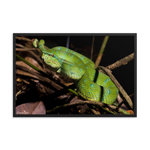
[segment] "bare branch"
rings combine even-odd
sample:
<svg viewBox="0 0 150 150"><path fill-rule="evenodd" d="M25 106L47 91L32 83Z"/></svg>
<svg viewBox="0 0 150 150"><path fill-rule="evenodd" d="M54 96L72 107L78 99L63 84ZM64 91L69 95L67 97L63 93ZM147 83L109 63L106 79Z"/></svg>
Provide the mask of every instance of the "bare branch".
<svg viewBox="0 0 150 150"><path fill-rule="evenodd" d="M33 41L31 39L23 37L17 37L16 35L16 39L25 41L29 42Z"/></svg>
<svg viewBox="0 0 150 150"><path fill-rule="evenodd" d="M20 44L16 43L16 46L23 48L24 46Z"/></svg>
<svg viewBox="0 0 150 150"><path fill-rule="evenodd" d="M37 50L36 48L16 48L16 51L26 51Z"/></svg>
<svg viewBox="0 0 150 150"><path fill-rule="evenodd" d="M104 40L101 47L100 51L97 58L95 62L95 67L96 69L99 65L101 61L103 53L105 49L107 42L109 38L109 36L105 36Z"/></svg>
<svg viewBox="0 0 150 150"><path fill-rule="evenodd" d="M91 54L91 58L90 58L92 61L94 47L95 36L94 35L92 41Z"/></svg>
<svg viewBox="0 0 150 150"><path fill-rule="evenodd" d="M103 102L89 101L77 101L79 102L75 102L71 103L58 106L57 106L51 110L47 110L47 113L53 113L58 111L62 109L64 109L68 107L70 107L76 105L81 105L86 104L97 105L97 106L110 108L114 110L116 110L117 107L109 104L110 105L106 104L102 103ZM119 107L118 112L120 112L124 114L131 114L126 111L120 108Z"/></svg>
<svg viewBox="0 0 150 150"><path fill-rule="evenodd" d="M125 65L130 61L134 59L134 53L131 54L127 56L122 59L121 59L114 63L106 67L107 69L112 70L116 68L122 66L120 65Z"/></svg>

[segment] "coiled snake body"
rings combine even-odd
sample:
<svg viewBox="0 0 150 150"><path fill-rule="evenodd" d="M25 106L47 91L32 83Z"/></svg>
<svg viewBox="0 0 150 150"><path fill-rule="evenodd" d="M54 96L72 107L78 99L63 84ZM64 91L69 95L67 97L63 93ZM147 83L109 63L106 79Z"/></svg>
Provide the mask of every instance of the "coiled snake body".
<svg viewBox="0 0 150 150"><path fill-rule="evenodd" d="M64 47L55 47L51 49L45 49L44 46L44 40L40 40L39 43L37 39L32 40L34 47L39 47L39 49L43 52L42 57L49 68L74 80L79 95L88 100L96 101L100 101L107 104L113 104L116 99L118 94L118 90L114 84L108 76L100 72L99 71L95 82L95 79L96 71L94 68L95 66L93 62L88 58L76 52Z"/></svg>

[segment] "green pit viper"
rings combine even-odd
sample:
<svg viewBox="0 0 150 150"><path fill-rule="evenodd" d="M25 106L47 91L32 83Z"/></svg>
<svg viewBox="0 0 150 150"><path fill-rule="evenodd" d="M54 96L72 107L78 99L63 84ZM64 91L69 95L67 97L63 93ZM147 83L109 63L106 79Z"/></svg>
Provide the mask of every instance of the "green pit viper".
<svg viewBox="0 0 150 150"><path fill-rule="evenodd" d="M107 104L113 104L116 99L118 94L118 90L117 88L108 76L100 72L99 71L95 82L96 69L95 71L94 67L95 69L95 64L88 58L76 52L65 47L60 46L52 48L53 49L45 49L44 47L45 41L43 40L38 41L37 39L33 39L32 42L34 47L38 47L42 52L42 57L48 68L51 69L56 72L66 76L74 80L77 90L78 94L85 99L93 101L100 101Z"/></svg>

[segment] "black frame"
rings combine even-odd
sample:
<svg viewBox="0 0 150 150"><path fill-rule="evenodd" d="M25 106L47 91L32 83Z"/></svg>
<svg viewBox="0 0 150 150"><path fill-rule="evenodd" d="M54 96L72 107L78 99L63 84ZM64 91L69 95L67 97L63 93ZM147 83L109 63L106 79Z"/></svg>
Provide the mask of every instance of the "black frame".
<svg viewBox="0 0 150 150"><path fill-rule="evenodd" d="M13 117L137 117L137 33L13 33ZM16 54L15 52L16 36L23 36L21 35L26 36L82 36L107 36L105 35L114 36L134 36L134 115L110 115L112 114L99 115L81 114L70 114L72 115L66 114L60 114L62 115L55 114L37 115L28 115L22 114L16 115L15 109L16 105L15 94L16 94L16 90L15 81L16 83L15 72Z"/></svg>

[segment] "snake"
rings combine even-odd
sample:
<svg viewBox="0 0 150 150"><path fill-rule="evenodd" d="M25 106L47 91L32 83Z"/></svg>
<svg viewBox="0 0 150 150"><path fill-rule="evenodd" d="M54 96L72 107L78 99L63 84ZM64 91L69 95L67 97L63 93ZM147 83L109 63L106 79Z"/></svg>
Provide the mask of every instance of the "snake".
<svg viewBox="0 0 150 150"><path fill-rule="evenodd" d="M44 45L46 43L45 42L42 38L39 42L38 39L32 39L32 43L35 48L39 48L41 50L42 54L42 58L48 68L49 69L67 77L68 78L73 80L75 84L76 89L78 93L83 99L100 102L107 104L113 104L118 96L118 92L119 92L117 88L110 78L105 74L96 70L95 69L95 65L93 61L83 55L68 48L61 46L57 46L50 49L46 49Z"/></svg>

